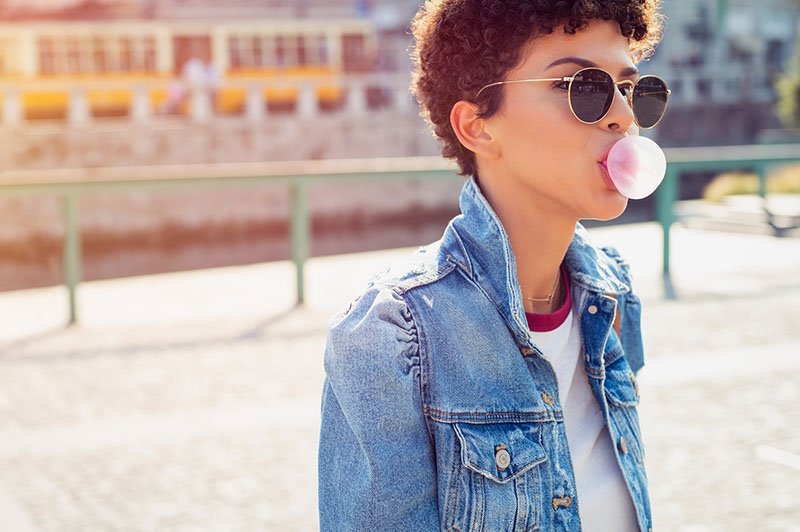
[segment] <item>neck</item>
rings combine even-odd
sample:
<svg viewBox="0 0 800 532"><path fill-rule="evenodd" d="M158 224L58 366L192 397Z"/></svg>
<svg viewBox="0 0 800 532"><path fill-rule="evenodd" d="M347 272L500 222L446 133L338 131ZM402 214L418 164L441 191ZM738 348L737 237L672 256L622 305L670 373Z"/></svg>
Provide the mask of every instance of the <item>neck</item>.
<svg viewBox="0 0 800 532"><path fill-rule="evenodd" d="M558 206L553 199L540 196L536 192L518 185L511 179L488 179L480 178L480 189L499 218L509 238L516 262L518 280L522 296L536 298L545 298L553 289L554 282L559 279L552 301L523 301L526 313L551 313L562 305L563 291L559 269L573 236L577 219L557 210Z"/></svg>

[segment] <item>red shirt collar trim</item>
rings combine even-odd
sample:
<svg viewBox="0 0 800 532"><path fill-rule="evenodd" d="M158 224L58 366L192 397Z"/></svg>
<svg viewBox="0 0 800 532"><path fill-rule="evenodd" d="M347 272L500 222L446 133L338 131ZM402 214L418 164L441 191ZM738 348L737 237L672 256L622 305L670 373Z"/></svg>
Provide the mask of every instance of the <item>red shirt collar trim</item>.
<svg viewBox="0 0 800 532"><path fill-rule="evenodd" d="M563 324L570 312L571 308L571 292L569 278L566 269L562 263L560 270L566 293L562 307L551 313L530 313L526 312L526 316L529 329L534 332L548 332L556 329Z"/></svg>

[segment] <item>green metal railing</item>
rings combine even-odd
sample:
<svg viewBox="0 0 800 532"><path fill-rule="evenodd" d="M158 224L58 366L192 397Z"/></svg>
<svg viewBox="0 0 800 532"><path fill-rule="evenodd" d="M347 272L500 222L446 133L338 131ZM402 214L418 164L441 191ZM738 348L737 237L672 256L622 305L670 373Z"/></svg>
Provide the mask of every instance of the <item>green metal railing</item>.
<svg viewBox="0 0 800 532"><path fill-rule="evenodd" d="M296 271L296 300L298 305L305 301L304 265L309 257L311 238L311 223L307 195L308 186L318 182L371 181L459 178L450 163L438 157L417 157L412 158L362 159L274 163L240 163L230 164L121 167L8 172L0 174L0 195L59 195L62 199L65 232L63 252L64 283L68 289L69 325L78 321L77 289L82 277L82 262L79 214L80 196L98 193L191 188L218 188L260 186L279 186L291 188L291 214L290 227L291 255Z"/></svg>
<svg viewBox="0 0 800 532"><path fill-rule="evenodd" d="M800 162L800 144L777 144L775 145L755 145L681 148L669 148L664 150L668 160L667 171L664 181L658 188L656 200L657 218L663 229L663 258L662 275L666 298L672 299L676 298L670 270L670 227L675 220L673 205L678 199L681 173L689 171L700 172L712 171L717 172L730 170L753 169L759 178L759 195L764 199L767 194L767 183L768 171L772 165L796 162Z"/></svg>
<svg viewBox="0 0 800 532"><path fill-rule="evenodd" d="M78 321L76 292L82 276L81 237L79 219L79 199L84 195L97 193L188 188L216 188L254 186L283 186L291 189L291 255L296 271L296 302L302 304L305 298L304 264L309 257L311 238L311 224L306 188L315 183L338 181L373 181L435 179L464 179L457 176L451 163L438 157L316 161L283 163L257 163L144 167L119 167L13 172L0 173L0 195L58 195L62 196L65 231L63 254L64 282L68 290L69 312L69 325ZM668 161L667 176L657 192L657 218L663 229L663 276L667 298L675 298L670 275L670 227L674 220L673 205L678 197L680 176L683 171L719 171L731 169L754 168L759 175L761 196L766 196L766 175L770 164L800 161L800 144L794 145L763 145L702 148L673 148L665 150Z"/></svg>

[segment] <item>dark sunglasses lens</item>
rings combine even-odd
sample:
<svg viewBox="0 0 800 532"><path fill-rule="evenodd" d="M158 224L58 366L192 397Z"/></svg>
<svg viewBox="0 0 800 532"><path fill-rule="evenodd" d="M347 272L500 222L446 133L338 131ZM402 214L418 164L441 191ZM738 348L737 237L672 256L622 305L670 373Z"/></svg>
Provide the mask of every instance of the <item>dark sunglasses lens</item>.
<svg viewBox="0 0 800 532"><path fill-rule="evenodd" d="M635 116L640 127L645 128L653 127L662 117L666 108L668 95L668 91L665 82L659 78L651 76L647 76L640 79L634 88L632 105Z"/></svg>
<svg viewBox="0 0 800 532"><path fill-rule="evenodd" d="M596 122L604 116L612 104L614 92L613 79L604 71L597 69L585 69L575 74L571 85L570 98L573 111L580 120L591 123Z"/></svg>

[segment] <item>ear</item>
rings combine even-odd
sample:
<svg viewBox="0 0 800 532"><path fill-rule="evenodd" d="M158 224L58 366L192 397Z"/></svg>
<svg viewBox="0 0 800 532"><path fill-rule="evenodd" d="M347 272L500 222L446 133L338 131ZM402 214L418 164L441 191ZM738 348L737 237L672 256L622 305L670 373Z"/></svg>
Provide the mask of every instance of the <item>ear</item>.
<svg viewBox="0 0 800 532"><path fill-rule="evenodd" d="M475 104L461 99L451 108L450 119L451 126L462 145L476 154L488 159L494 159L500 156L499 147L495 139L488 129L486 120L478 116L479 107Z"/></svg>

